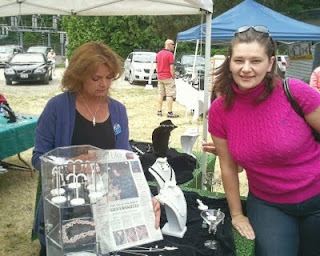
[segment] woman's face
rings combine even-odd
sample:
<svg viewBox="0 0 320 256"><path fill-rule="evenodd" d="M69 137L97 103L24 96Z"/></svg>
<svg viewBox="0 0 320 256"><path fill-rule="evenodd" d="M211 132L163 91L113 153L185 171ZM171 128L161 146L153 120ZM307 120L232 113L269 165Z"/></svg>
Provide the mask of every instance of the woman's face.
<svg viewBox="0 0 320 256"><path fill-rule="evenodd" d="M230 70L232 73L233 78L240 90L247 90L255 87L260 84L265 77L266 73L271 71L274 60L274 56L269 59L265 51L265 47L257 42L253 42L249 43L239 43L233 46L233 54L230 58Z"/></svg>
<svg viewBox="0 0 320 256"><path fill-rule="evenodd" d="M82 89L83 94L87 94L89 96L98 97L107 95L112 82L113 76L106 65L100 65L97 69L95 73L91 76L84 80L83 85L83 91Z"/></svg>

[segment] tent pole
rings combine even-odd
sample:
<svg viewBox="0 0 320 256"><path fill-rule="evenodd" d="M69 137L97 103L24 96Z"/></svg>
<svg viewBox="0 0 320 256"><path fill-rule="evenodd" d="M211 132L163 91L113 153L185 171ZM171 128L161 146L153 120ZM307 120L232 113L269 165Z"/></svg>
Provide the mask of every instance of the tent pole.
<svg viewBox="0 0 320 256"><path fill-rule="evenodd" d="M178 41L176 41L175 46L174 53L174 57L176 57L176 53L178 45Z"/></svg>
<svg viewBox="0 0 320 256"><path fill-rule="evenodd" d="M195 69L196 64L196 60L198 55L199 39L197 39L196 47L193 61L192 76L191 78L192 80L193 81L195 77L195 75L196 67Z"/></svg>
<svg viewBox="0 0 320 256"><path fill-rule="evenodd" d="M207 12L206 17L206 28L205 49L205 66L204 87L204 94L203 115L203 142L207 142L207 131L208 123L206 115L209 105L209 75L211 71L209 70L211 65L210 66L211 46L211 27L212 13ZM206 179L207 157L206 152L203 152L202 163L202 179L201 186L202 184L202 189L206 189L205 184Z"/></svg>

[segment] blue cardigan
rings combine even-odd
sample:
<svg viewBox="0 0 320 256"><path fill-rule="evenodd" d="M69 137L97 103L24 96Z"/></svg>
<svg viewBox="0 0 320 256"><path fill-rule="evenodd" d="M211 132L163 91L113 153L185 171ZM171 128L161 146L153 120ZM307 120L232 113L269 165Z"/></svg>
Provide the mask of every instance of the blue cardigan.
<svg viewBox="0 0 320 256"><path fill-rule="evenodd" d="M32 159L32 163L35 169L40 170L41 168L41 162L40 157L44 154L58 147L70 146L71 144L75 121L76 111L76 94L65 92L50 99L44 109L37 122L35 147L33 151ZM115 149L122 149L131 150L129 143L129 136L128 119L125 106L119 102L109 97L109 101L108 105L112 123L115 134ZM33 230L34 234L38 236L41 243L45 245L45 240L43 226L44 218L42 194L37 207Z"/></svg>
<svg viewBox="0 0 320 256"><path fill-rule="evenodd" d="M32 163L35 169L39 170L41 169L40 160L40 156L58 147L70 146L74 128L76 112L76 97L74 93L68 93L66 92L57 96L56 96L49 100L40 117L39 118L36 129L36 139L32 159ZM116 140L115 145L115 149L122 149L131 150L129 143L129 136L128 119L125 106L119 102L109 97L109 110L113 127L114 128Z"/></svg>

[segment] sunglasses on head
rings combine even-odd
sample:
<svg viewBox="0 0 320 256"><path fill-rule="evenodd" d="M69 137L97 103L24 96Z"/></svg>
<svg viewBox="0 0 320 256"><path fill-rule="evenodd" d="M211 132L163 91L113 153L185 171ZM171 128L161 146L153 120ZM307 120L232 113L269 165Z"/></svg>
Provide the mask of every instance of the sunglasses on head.
<svg viewBox="0 0 320 256"><path fill-rule="evenodd" d="M269 31L267 27L261 25L251 26L245 25L247 26L242 26L237 29L235 33L235 35L241 33L245 32L251 29L252 29L257 32L262 33L264 33L270 35Z"/></svg>

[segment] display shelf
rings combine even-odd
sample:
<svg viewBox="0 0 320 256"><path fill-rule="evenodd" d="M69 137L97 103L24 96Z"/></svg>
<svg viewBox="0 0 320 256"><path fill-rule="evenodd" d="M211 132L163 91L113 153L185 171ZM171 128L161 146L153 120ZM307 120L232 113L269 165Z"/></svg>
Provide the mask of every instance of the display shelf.
<svg viewBox="0 0 320 256"><path fill-rule="evenodd" d="M92 218L82 218L84 219L76 218L78 219L69 220L57 225L48 232L47 236L50 241L60 249L64 248L64 250L69 251L74 249L77 247L95 247L96 245L95 228L94 223Z"/></svg>

